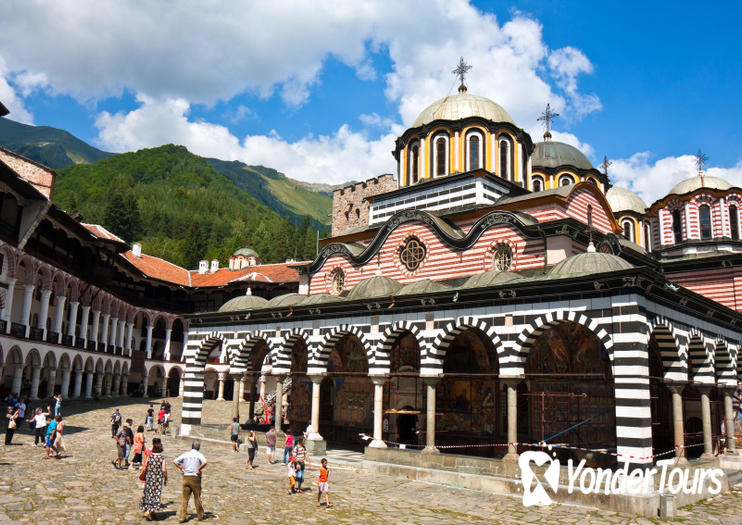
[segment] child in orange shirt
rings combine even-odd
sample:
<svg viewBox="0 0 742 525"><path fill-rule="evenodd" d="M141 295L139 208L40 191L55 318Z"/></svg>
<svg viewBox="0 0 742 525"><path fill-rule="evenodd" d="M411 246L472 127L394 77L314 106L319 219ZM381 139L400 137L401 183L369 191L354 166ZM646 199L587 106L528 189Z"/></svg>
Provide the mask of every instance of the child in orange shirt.
<svg viewBox="0 0 742 525"><path fill-rule="evenodd" d="M329 484L328 479L329 471L327 467L327 461L325 457L321 461L321 467L319 468L318 485L318 495L317 506L321 506L321 497L323 492L325 495L326 508L329 508L333 506L329 501Z"/></svg>
<svg viewBox="0 0 742 525"><path fill-rule="evenodd" d="M296 472L297 468L296 459L293 455L289 458L288 469L289 489L288 494L290 495L295 493L296 477Z"/></svg>

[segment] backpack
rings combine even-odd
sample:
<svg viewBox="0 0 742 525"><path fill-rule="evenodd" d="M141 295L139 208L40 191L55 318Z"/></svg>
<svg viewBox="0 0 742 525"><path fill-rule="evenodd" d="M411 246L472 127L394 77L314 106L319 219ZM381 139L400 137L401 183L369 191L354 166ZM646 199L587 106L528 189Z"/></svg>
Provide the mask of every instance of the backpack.
<svg viewBox="0 0 742 525"><path fill-rule="evenodd" d="M120 413L114 413L112 416L111 420L111 424L118 425L119 425L121 421L121 417Z"/></svg>

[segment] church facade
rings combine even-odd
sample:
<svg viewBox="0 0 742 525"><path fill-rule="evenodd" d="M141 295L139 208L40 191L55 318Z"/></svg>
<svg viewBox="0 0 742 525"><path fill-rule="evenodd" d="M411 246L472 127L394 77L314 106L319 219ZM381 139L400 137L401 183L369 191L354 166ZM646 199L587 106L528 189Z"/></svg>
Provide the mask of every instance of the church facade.
<svg viewBox="0 0 742 525"><path fill-rule="evenodd" d="M229 365L229 373L253 383L267 374L275 378L275 398L293 432L311 426L310 442L320 451L326 442L352 447L403 446L429 453L445 452L508 459L537 444L553 444L559 454L609 466L619 461L651 465L658 457L709 458L721 451L722 429L733 434L732 394L737 388L741 321L736 287L742 243L739 239L738 188L698 172L649 207L631 191L611 185L607 170L598 171L578 149L551 140L549 130L538 144L494 101L468 94L463 84L458 93L432 103L395 142L396 177L384 176L336 191L333 230L314 261L296 267L302 278L302 290L264 302L249 300L225 305L216 312L189 315L182 432L200 424L204 369L208 356L218 352Z"/></svg>

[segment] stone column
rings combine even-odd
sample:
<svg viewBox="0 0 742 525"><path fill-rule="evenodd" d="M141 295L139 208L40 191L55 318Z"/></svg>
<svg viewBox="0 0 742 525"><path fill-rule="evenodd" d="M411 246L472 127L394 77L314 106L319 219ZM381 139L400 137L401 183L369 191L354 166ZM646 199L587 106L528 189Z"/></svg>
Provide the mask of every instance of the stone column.
<svg viewBox="0 0 742 525"><path fill-rule="evenodd" d="M11 389L11 393L20 394L22 384L23 368L24 368L22 364L15 364L13 370L13 379Z"/></svg>
<svg viewBox="0 0 742 525"><path fill-rule="evenodd" d="M320 393L321 383L324 379L324 375L313 375L309 377L312 382L311 414L310 424L312 428L312 432L308 437L309 440L318 441L322 441L323 438L319 432L320 408Z"/></svg>
<svg viewBox="0 0 742 525"><path fill-rule="evenodd" d="M259 379L260 386L259 389L259 393L260 397L265 398L265 392L266 388L265 383L265 377L261 375Z"/></svg>
<svg viewBox="0 0 742 525"><path fill-rule="evenodd" d="M82 384L83 373L80 369L75 372L75 378L72 398L79 398L81 394Z"/></svg>
<svg viewBox="0 0 742 525"><path fill-rule="evenodd" d="M435 446L435 422L436 400L436 385L440 379L439 377L425 377L424 380L426 387L426 445L422 452L425 453L439 453L439 450Z"/></svg>
<svg viewBox="0 0 742 525"><path fill-rule="evenodd" d="M371 379L374 385L374 411L373 434L373 439L369 445L369 447L380 448L386 448L386 444L383 440L383 387L387 380L387 376L370 376ZM319 388L317 388L317 401L319 405Z"/></svg>
<svg viewBox="0 0 742 525"><path fill-rule="evenodd" d="M104 374L105 373L102 372L98 373L96 379L95 390L96 394L100 396L101 395L103 394L103 387L102 389L103 383Z"/></svg>
<svg viewBox="0 0 742 525"><path fill-rule="evenodd" d="M508 450L504 458L507 460L517 460L519 456L517 452L517 388L522 380L519 378L512 378L503 380L506 386L507 404L507 430Z"/></svg>
<svg viewBox="0 0 742 525"><path fill-rule="evenodd" d="M97 351L98 336L99 332L100 316L101 312L98 310L93 310L93 318L90 336L90 340L96 344L96 349Z"/></svg>
<svg viewBox="0 0 742 525"><path fill-rule="evenodd" d="M77 314L79 305L79 301L71 301L69 304L69 309L68 324L67 335L72 337L72 343L73 347L76 343L75 336L77 320Z"/></svg>
<svg viewBox="0 0 742 525"><path fill-rule="evenodd" d="M183 397L184 393L184 374L181 374L179 386L179 391L178 395L179 397Z"/></svg>
<svg viewBox="0 0 742 525"><path fill-rule="evenodd" d="M246 379L245 375L241 375L240 377L239 384L239 393L240 401L244 400L245 391Z"/></svg>
<svg viewBox="0 0 742 525"><path fill-rule="evenodd" d="M103 343L104 347L104 351L108 350L106 347L108 343L108 336L110 317L111 317L110 313L103 314L103 319L100 339L98 343Z"/></svg>
<svg viewBox="0 0 742 525"><path fill-rule="evenodd" d="M681 464L686 464L687 462L684 439L684 424L683 415L682 392L685 386L683 383L676 385L668 385L672 395L673 423L675 454L675 462Z"/></svg>
<svg viewBox="0 0 742 525"><path fill-rule="evenodd" d="M79 336L78 336L80 340L84 341L85 348L87 347L88 337L88 328L90 309L90 305L83 305L82 308L81 320Z"/></svg>
<svg viewBox="0 0 742 525"><path fill-rule="evenodd" d="M703 386L698 388L701 396L702 428L703 430L704 452L700 457L704 459L713 459L712 429L711 420L711 413L709 397L710 387L708 386Z"/></svg>
<svg viewBox="0 0 742 525"><path fill-rule="evenodd" d="M31 380L29 398L32 400L38 400L38 392L40 377L41 368L37 366L33 366L31 373Z"/></svg>
<svg viewBox="0 0 742 525"><path fill-rule="evenodd" d="M56 369L52 368L48 369L47 383L47 387L46 398L54 394L56 379Z"/></svg>
<svg viewBox="0 0 742 525"><path fill-rule="evenodd" d="M111 387L112 379L110 374L109 373L105 373L103 377L102 386L102 392L103 396L108 397L110 397L111 393Z"/></svg>
<svg viewBox="0 0 742 525"><path fill-rule="evenodd" d="M148 397L148 390L149 372L150 371L145 368L145 373L143 374L144 392L144 397Z"/></svg>
<svg viewBox="0 0 742 525"><path fill-rule="evenodd" d="M85 397L87 399L93 398L92 397L93 377L94 373L92 372L86 372Z"/></svg>
<svg viewBox="0 0 742 525"><path fill-rule="evenodd" d="M281 432L282 412L283 384L284 376L277 375L276 378L275 406L274 413L274 425L275 431L277 435Z"/></svg>
<svg viewBox="0 0 742 525"><path fill-rule="evenodd" d="M256 382L256 378L254 375L246 376L245 382L246 381L248 391L250 396L249 405L249 419L252 420L255 414L255 400L254 398Z"/></svg>
<svg viewBox="0 0 742 525"><path fill-rule="evenodd" d="M23 302L21 318L20 322L26 327L25 332L25 337L28 337L30 332L30 315L32 303L33 295L35 288L33 284L26 284L24 288L24 302Z"/></svg>
<svg viewBox="0 0 742 525"><path fill-rule="evenodd" d="M132 347L132 343L133 331L134 323L127 323L126 326L126 336L125 343L124 347L131 353L128 355L131 355Z"/></svg>
<svg viewBox="0 0 742 525"><path fill-rule="evenodd" d="M119 393L120 396L125 396L127 395L128 383L128 374L122 374L122 376Z"/></svg>
<svg viewBox="0 0 742 525"><path fill-rule="evenodd" d="M218 395L217 400L220 401L224 401L224 387L225 375L224 373L220 373L219 375L218 373Z"/></svg>
<svg viewBox="0 0 742 525"><path fill-rule="evenodd" d="M111 392L113 396L118 396L119 394L120 389L121 375L119 374L114 374L113 379L112 388L112 392Z"/></svg>
<svg viewBox="0 0 742 525"><path fill-rule="evenodd" d="M233 403L232 418L238 418L239 421L240 414L239 409L240 397L239 393L240 389L240 374L235 374L231 376L233 380Z"/></svg>
<svg viewBox="0 0 742 525"><path fill-rule="evenodd" d="M124 354L125 346L125 335L127 324L124 318L119 320L118 334L116 346L121 347L122 351L122 354Z"/></svg>
<svg viewBox="0 0 742 525"><path fill-rule="evenodd" d="M164 361L170 361L170 355L171 337L172 329L168 327L165 331L165 343L163 357Z"/></svg>
<svg viewBox="0 0 742 525"><path fill-rule="evenodd" d="M53 331L58 334L56 343L61 343L62 333L62 326L64 314L64 307L66 300L66 296L62 295L57 295L57 304L55 313L55 317L53 327Z"/></svg>
<svg viewBox="0 0 742 525"><path fill-rule="evenodd" d="M735 455L736 451L734 414L732 397L735 390L734 387L723 389L723 396L726 437L727 447L726 454L731 455Z"/></svg>
<svg viewBox="0 0 742 525"><path fill-rule="evenodd" d="M151 359L152 355L152 339L153 325L147 325L146 341L146 345L145 350L147 359Z"/></svg>
<svg viewBox="0 0 742 525"><path fill-rule="evenodd" d="M109 340L108 344L112 349L112 353L115 353L115 349L117 337L118 333L117 334L118 326L118 318L111 317L110 322L110 329Z"/></svg>
<svg viewBox="0 0 742 525"><path fill-rule="evenodd" d="M14 300L14 291L16 280L15 278L8 279L6 295L6 301L2 313L2 319L6 321L6 333L10 333L10 328L12 320L12 312Z"/></svg>
<svg viewBox="0 0 742 525"><path fill-rule="evenodd" d="M41 329L43 332L43 337L46 341L47 334L46 323L48 316L49 302L52 292L51 290L42 290L41 294L40 309L37 328Z"/></svg>
<svg viewBox="0 0 742 525"><path fill-rule="evenodd" d="M70 373L70 369L62 369L62 375L61 382L60 393L64 399L69 397Z"/></svg>

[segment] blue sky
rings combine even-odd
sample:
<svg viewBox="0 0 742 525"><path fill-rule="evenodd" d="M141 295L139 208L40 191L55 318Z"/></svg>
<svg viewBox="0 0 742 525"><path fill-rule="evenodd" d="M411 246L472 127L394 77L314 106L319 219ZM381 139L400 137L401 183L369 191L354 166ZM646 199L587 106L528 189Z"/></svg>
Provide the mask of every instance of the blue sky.
<svg viewBox="0 0 742 525"><path fill-rule="evenodd" d="M333 182L366 178L395 168L390 153L394 139L427 104L456 90L451 70L460 54L473 65L468 82L471 92L492 98L509 111L517 123L539 141L542 133L535 119L548 101L560 112L554 137L581 148L596 165L605 154L614 161L612 180L637 191L650 202L665 193L671 183L693 175L691 155L700 147L710 158L709 174L722 176L742 185L742 164L737 117L742 106L737 93L742 67L737 57L740 39L734 26L741 7L675 3L493 2L439 1L323 3L257 5L253 2L225 2L207 11L196 0L158 4L81 1L52 6L36 1L11 0L0 4L0 17L9 29L0 34L0 100L10 107L16 120L63 128L104 150L124 151L171 142L184 144L197 154L272 166L297 179Z"/></svg>

